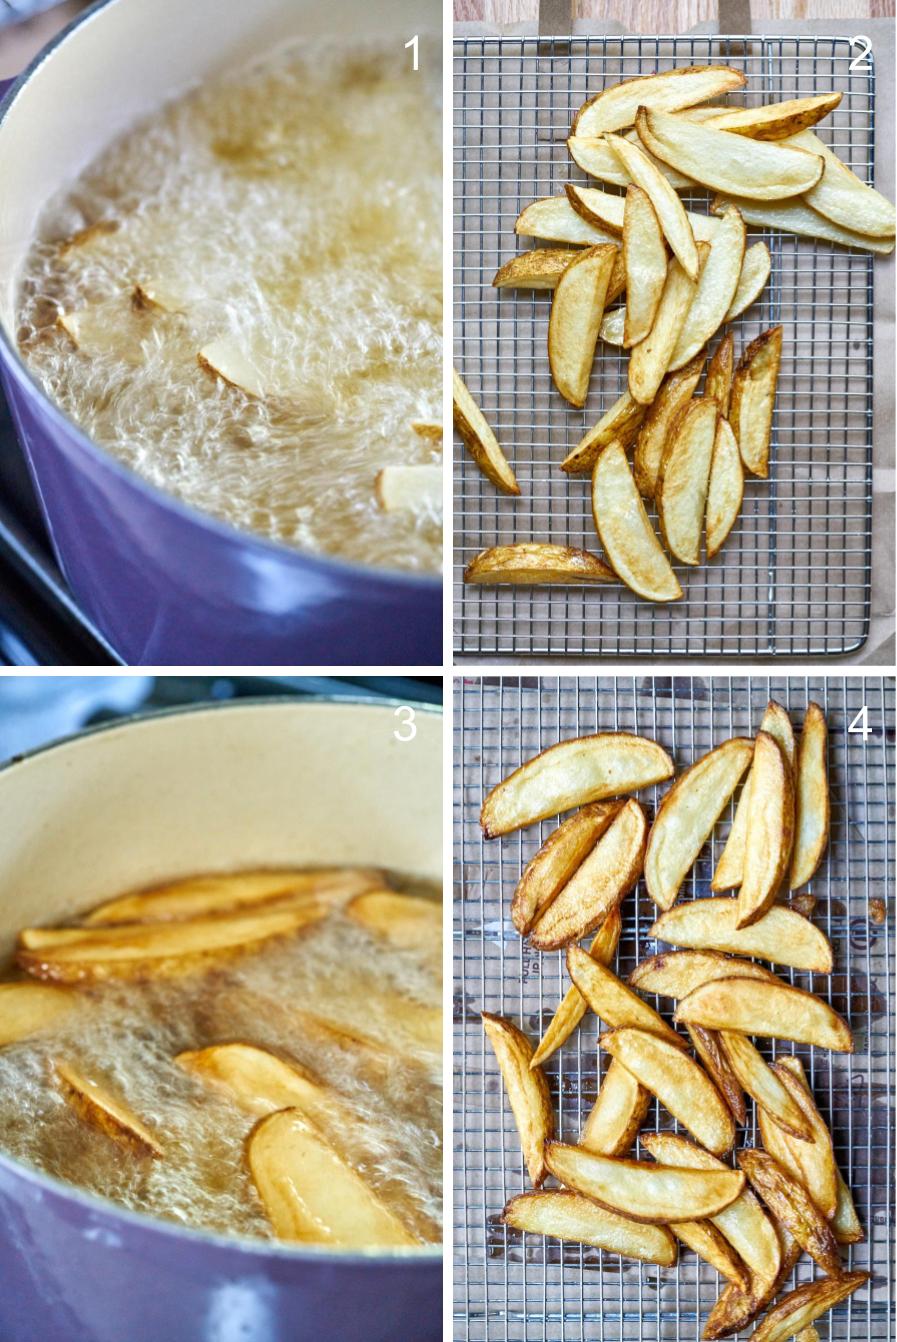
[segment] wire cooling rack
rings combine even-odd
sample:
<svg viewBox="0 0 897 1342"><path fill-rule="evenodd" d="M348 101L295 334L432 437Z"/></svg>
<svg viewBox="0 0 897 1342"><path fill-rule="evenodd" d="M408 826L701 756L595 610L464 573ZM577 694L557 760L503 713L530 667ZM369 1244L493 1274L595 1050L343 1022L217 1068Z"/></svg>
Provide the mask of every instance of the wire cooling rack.
<svg viewBox="0 0 897 1342"><path fill-rule="evenodd" d="M890 679L742 678L531 678L457 680L455 687L454 813L455 1243L455 1342L545 1342L698 1340L705 1317L725 1283L688 1250L675 1270L645 1266L591 1249L507 1230L498 1220L507 1198L529 1187L498 1069L479 1022L481 1010L506 1014L537 1040L568 985L560 954L538 955L519 938L507 915L511 894L523 867L557 823L553 820L486 844L481 839L477 816L485 793L526 759L556 741L599 730L628 730L655 738L671 753L679 770L731 735L754 733L770 696L787 707L798 730L810 699L823 705L828 723L832 813L830 844L818 874L808 888L819 900L812 919L832 940L836 968L831 976L778 972L827 999L850 1020L857 1046L852 1056L780 1045L803 1056L815 1098L832 1129L838 1162L853 1191L867 1239L850 1250L851 1266L873 1271L875 1280L818 1325L821 1338L866 1342L893 1337L894 1186L894 964L891 913L881 926L871 919L872 899L889 900L893 876L894 681ZM597 1090L596 1018L589 1013L578 1031L546 1066L562 1140L575 1141ZM647 937L655 908L640 884L622 905L624 924L615 967L622 977L658 947ZM681 893L684 899L705 894L729 826L724 816ZM867 738L847 730L865 703L870 731ZM655 1104L644 1127L669 1127L670 1117ZM812 1265L804 1254L793 1284L812 1279ZM666 785L639 794L650 813ZM648 998L669 1019L668 999ZM757 1140L750 1127L740 1133L739 1145ZM777 1051L757 1041L768 1057Z"/></svg>
<svg viewBox="0 0 897 1342"><path fill-rule="evenodd" d="M455 317L455 361L514 464L523 495L517 501L497 493L457 443L454 476L456 653L475 655L835 655L859 648L868 634L871 566L873 257L792 235L749 229L748 244L763 237L772 253L772 275L761 299L733 324L737 354L760 332L781 321L785 333L768 483L749 479L741 517L718 558L698 568L677 567L685 598L665 607L643 601L625 588L568 589L463 586L463 568L481 548L514 540L552 541L595 550L588 477L568 477L558 469L561 460L626 387L624 352L600 343L586 408L577 412L553 389L546 356L551 294L492 289L491 280L499 265L535 242L514 236L514 222L522 207L537 197L562 193L566 181L600 186L573 165L564 145L574 113L588 95L625 78L679 66L725 62L745 72L747 85L727 102L748 105L836 90L843 101L815 130L862 179L874 180L874 76L871 59L850 70L858 54L846 38L617 37L553 39L468 39L455 42ZM682 196L688 207L707 212L709 196Z"/></svg>

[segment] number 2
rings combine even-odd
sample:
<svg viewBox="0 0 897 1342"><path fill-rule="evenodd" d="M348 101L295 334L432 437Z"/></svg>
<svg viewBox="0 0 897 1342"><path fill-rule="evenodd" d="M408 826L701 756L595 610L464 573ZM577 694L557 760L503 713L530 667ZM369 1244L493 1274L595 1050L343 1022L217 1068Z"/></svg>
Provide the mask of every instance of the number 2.
<svg viewBox="0 0 897 1342"><path fill-rule="evenodd" d="M848 727L848 733L861 734L864 741L864 743L872 731L868 719L868 707L864 704Z"/></svg>
<svg viewBox="0 0 897 1342"><path fill-rule="evenodd" d="M396 740L402 743L406 743L414 739L416 732L415 711L409 706L403 705L395 709L395 717L402 715L401 728L396 730L393 734ZM407 729L407 734L401 733Z"/></svg>
<svg viewBox="0 0 897 1342"><path fill-rule="evenodd" d="M864 35L858 35L850 39L850 47L862 47L857 55L853 58L848 67L849 72L870 73L872 68L867 59L871 53L872 47L871 39Z"/></svg>
<svg viewBox="0 0 897 1342"><path fill-rule="evenodd" d="M412 68L416 73L419 68L419 38L416 34L414 37L404 44L405 49L411 49L413 54Z"/></svg>

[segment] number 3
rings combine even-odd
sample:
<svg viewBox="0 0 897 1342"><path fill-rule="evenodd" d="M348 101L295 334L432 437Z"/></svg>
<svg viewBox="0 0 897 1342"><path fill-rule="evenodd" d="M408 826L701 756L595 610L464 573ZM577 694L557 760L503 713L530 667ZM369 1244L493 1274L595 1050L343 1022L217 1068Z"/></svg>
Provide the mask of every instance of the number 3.
<svg viewBox="0 0 897 1342"><path fill-rule="evenodd" d="M396 740L402 743L406 743L414 739L416 734L415 712L410 706L404 705L397 708L394 715L398 717L402 714L401 728L392 733ZM407 728L407 734L401 733Z"/></svg>

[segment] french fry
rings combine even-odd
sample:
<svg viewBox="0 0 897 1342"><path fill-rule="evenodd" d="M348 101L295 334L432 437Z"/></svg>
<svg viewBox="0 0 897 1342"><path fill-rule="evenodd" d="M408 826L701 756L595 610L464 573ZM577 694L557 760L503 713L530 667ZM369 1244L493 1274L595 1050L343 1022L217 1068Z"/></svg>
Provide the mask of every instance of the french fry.
<svg viewBox="0 0 897 1342"><path fill-rule="evenodd" d="M546 1148L546 1163L549 1171L565 1185L633 1219L655 1224L707 1218L729 1206L742 1192L746 1183L744 1173L727 1168L716 1170L677 1169L668 1166L602 1156L575 1146L550 1141Z"/></svg>
<svg viewBox="0 0 897 1342"><path fill-rule="evenodd" d="M95 1079L68 1063L58 1061L53 1064L54 1074L65 1100L79 1117L138 1156L162 1157L165 1151L158 1138L138 1117L124 1100L113 1095Z"/></svg>
<svg viewBox="0 0 897 1342"><path fill-rule="evenodd" d="M778 1275L771 1282L752 1274L749 1290L744 1293L732 1284L725 1288L708 1316L702 1336L708 1342L733 1335L753 1321L779 1292L791 1273L802 1252L800 1247L784 1229L776 1224L777 1234L781 1243L781 1264Z"/></svg>
<svg viewBox="0 0 897 1342"><path fill-rule="evenodd" d="M660 916L651 929L649 935L687 949L720 951L741 956L753 956L772 962L820 973L831 973L832 963L832 947L823 932L796 911L776 904L756 922L745 928L737 927L738 901L731 898L719 897L695 900L675 906Z"/></svg>
<svg viewBox="0 0 897 1342"><path fill-rule="evenodd" d="M732 1068L720 1041L720 1035L716 1032L707 1030L700 1026L692 1025L686 1027L696 1053L727 1105L736 1123L742 1125L746 1122L746 1109L744 1093Z"/></svg>
<svg viewBox="0 0 897 1342"><path fill-rule="evenodd" d="M674 422L663 454L657 483L656 502L661 533L669 552L681 562L696 566L700 561L701 544L718 416L717 403L711 398L696 398L685 407Z"/></svg>
<svg viewBox="0 0 897 1342"><path fill-rule="evenodd" d="M68 990L30 981L0 984L0 1048L41 1033L75 1008L79 1000L76 995Z"/></svg>
<svg viewBox="0 0 897 1342"><path fill-rule="evenodd" d="M697 281L688 276L676 258L672 258L668 267L664 286L653 326L647 336L631 350L628 374L629 391L635 400L648 406L652 403L667 372L696 290ZM706 244L701 244L698 249L700 267L705 263L708 248Z"/></svg>
<svg viewBox="0 0 897 1342"><path fill-rule="evenodd" d="M457 371L453 370L453 415L454 425L480 471L503 492L519 496L520 490L516 478L492 430Z"/></svg>
<svg viewBox="0 0 897 1342"><path fill-rule="evenodd" d="M801 1246L831 1278L839 1276L842 1270L837 1242L827 1221L813 1202L805 1188L766 1152L754 1149L743 1149L737 1155L739 1166L743 1169L754 1188L778 1220L782 1222Z"/></svg>
<svg viewBox="0 0 897 1342"><path fill-rule="evenodd" d="M589 1245L642 1261L667 1266L674 1265L678 1257L675 1242L669 1230L660 1225L654 1226L631 1220L600 1206L590 1199L568 1190L554 1190L519 1195L508 1202L502 1215L503 1223L520 1230Z"/></svg>
<svg viewBox="0 0 897 1342"><path fill-rule="evenodd" d="M822 859L828 839L830 819L830 806L827 770L827 727L823 710L817 703L810 702L806 710L798 754L796 776L796 812L795 839L789 881L791 890L800 888L812 878Z"/></svg>
<svg viewBox="0 0 897 1342"><path fill-rule="evenodd" d="M567 147L572 159L584 172L602 182L624 187L628 187L634 181L604 136L574 136L568 138ZM649 159L675 189L692 189L695 185L690 180L643 151ZM625 139L642 145L634 130L625 131Z"/></svg>
<svg viewBox="0 0 897 1342"><path fill-rule="evenodd" d="M515 222L515 231L518 235L581 246L592 246L604 243L619 244L620 229L610 229L600 226L592 219L587 219L573 208L570 199L566 196L548 197L534 201L523 210Z"/></svg>
<svg viewBox="0 0 897 1342"><path fill-rule="evenodd" d="M542 913L571 878L612 822L622 803L611 801L589 803L555 829L528 864L515 890L511 905L512 922L522 936L527 934L538 916Z"/></svg>
<svg viewBox="0 0 897 1342"><path fill-rule="evenodd" d="M696 1023L713 1030L733 1030L746 1034L785 1039L847 1053L854 1051L853 1038L846 1022L826 1004L812 994L779 981L771 983L743 978L731 978L702 985L679 1002L674 1018L675 1023Z"/></svg>
<svg viewBox="0 0 897 1342"><path fill-rule="evenodd" d="M897 226L897 216L894 205L885 197L854 174L812 130L804 129L788 138L789 145L819 156L824 164L821 178L804 196L805 203L819 213L841 227L869 236L893 240Z"/></svg>
<svg viewBox="0 0 897 1342"><path fill-rule="evenodd" d="M618 978L609 967L574 945L569 948L566 956L568 973L587 1005L604 1025L613 1030L625 1027L655 1034L675 1049L685 1049L684 1041L663 1020L656 1011Z"/></svg>
<svg viewBox="0 0 897 1342"><path fill-rule="evenodd" d="M682 598L682 589L656 537L636 486L623 447L615 440L602 450L592 471L592 512L597 533L613 569L624 583L645 599L664 602Z"/></svg>
<svg viewBox="0 0 897 1342"><path fill-rule="evenodd" d="M628 348L644 339L652 327L663 288L667 269L667 254L660 222L650 197L637 184L628 187L624 213L623 250L627 298L624 321L624 346ZM697 269L697 255L692 237L694 264ZM684 219L684 226L691 237L688 222Z"/></svg>
<svg viewBox="0 0 897 1342"><path fill-rule="evenodd" d="M265 399L276 391L257 364L255 358L230 337L222 337L205 345L197 354L197 362L204 371L240 391L251 399Z"/></svg>
<svg viewBox="0 0 897 1342"><path fill-rule="evenodd" d="M579 248L536 248L519 254L501 267L492 280L493 288L518 288L538 290L554 290L565 268L579 255Z"/></svg>
<svg viewBox="0 0 897 1342"><path fill-rule="evenodd" d="M296 1108L325 1133L347 1112L338 1096L295 1061L289 1062L264 1049L240 1041L179 1053L174 1060L190 1076L224 1093L248 1113L261 1116L283 1109Z"/></svg>
<svg viewBox="0 0 897 1342"><path fill-rule="evenodd" d="M699 353L692 362L676 372L667 374L645 416L640 428L633 458L633 471L636 485L642 495L653 500L655 493L664 448L670 428L680 410L690 400L700 378L705 359L704 353Z"/></svg>
<svg viewBox="0 0 897 1342"><path fill-rule="evenodd" d="M537 1188L543 1183L547 1173L545 1149L554 1132L554 1117L548 1086L541 1068L531 1067L533 1048L526 1036L510 1021L489 1013L482 1013L482 1022L497 1059L520 1138L525 1161L533 1185Z"/></svg>
<svg viewBox="0 0 897 1342"><path fill-rule="evenodd" d="M772 1308L752 1335L751 1342L782 1342L798 1334L860 1287L870 1280L870 1273L863 1271L846 1272L836 1278L823 1278L799 1287L785 1296Z"/></svg>
<svg viewBox="0 0 897 1342"><path fill-rule="evenodd" d="M669 363L670 370L675 371L688 363L700 352L726 319L726 315L735 297L742 271L746 247L746 227L740 213L733 207L721 215L720 225L710 245L709 253L700 275L696 291Z"/></svg>
<svg viewBox="0 0 897 1342"><path fill-rule="evenodd" d="M640 106L654 107L672 111L706 102L742 87L747 80L741 72L726 66L695 66L622 81L609 87L583 104L577 112L573 126L573 133L579 135L595 135L624 128L633 124Z"/></svg>
<svg viewBox="0 0 897 1342"><path fill-rule="evenodd" d="M789 762L777 739L761 729L757 734L752 765L746 829L743 878L738 897L737 928L743 928L760 919L776 900L790 862L795 826L793 773Z"/></svg>
<svg viewBox="0 0 897 1342"><path fill-rule="evenodd" d="M617 249L609 244L600 244L586 250L569 265L560 278L554 292L548 330L548 352L550 368L555 385L560 394L574 406L583 406L587 397L590 376L609 283Z"/></svg>
<svg viewBox="0 0 897 1342"><path fill-rule="evenodd" d="M653 228L633 231L628 250L635 253L642 252L642 260L647 265L647 235L652 237L651 253L655 263L650 267L654 291L653 306L656 310L666 269L666 257L662 242L665 237L674 255L690 279L697 280L699 265L695 238L685 210L673 187L644 152L641 145L609 133L605 138L643 195L643 203L652 206ZM627 302L631 302L633 285L644 281L644 271L638 272L635 257L627 265ZM631 186L627 191L623 233L625 262L627 249L626 228L626 214L634 221L633 199ZM642 339L650 329L651 321L642 322ZM637 340L633 336L626 344L636 344Z"/></svg>
<svg viewBox="0 0 897 1342"><path fill-rule="evenodd" d="M707 123L720 130L724 130L754 139L769 140L781 140L813 125L838 106L842 96L839 91L805 98L793 99L751 108L739 108L727 109L708 119Z"/></svg>
<svg viewBox="0 0 897 1342"><path fill-rule="evenodd" d="M652 1097L649 1091L642 1087L620 1062L612 1058L600 1085L597 1097L580 1134L579 1146L592 1153L616 1157L625 1155L631 1148L646 1116Z"/></svg>
<svg viewBox="0 0 897 1342"><path fill-rule="evenodd" d="M752 200L734 194L717 196L711 208L715 213L729 204L735 204L748 226L792 233L882 255L890 254L894 249L895 241L893 237L878 238L842 227L815 211L801 198L764 202Z"/></svg>
<svg viewBox="0 0 897 1342"><path fill-rule="evenodd" d="M742 461L734 433L728 421L721 416L717 420L706 503L705 523L707 559L713 559L719 552L732 530L741 510L744 490L744 474Z"/></svg>
<svg viewBox="0 0 897 1342"><path fill-rule="evenodd" d="M617 583L616 574L601 559L587 551L559 545L530 542L489 548L476 555L465 570L464 583L482 585L508 584L520 586L578 586Z"/></svg>
<svg viewBox="0 0 897 1342"><path fill-rule="evenodd" d="M724 1030L718 1034L730 1065L741 1087L752 1097L759 1108L764 1110L783 1128L800 1140L809 1141L812 1134L801 1108L795 1101L787 1088L747 1037L734 1031Z"/></svg>
<svg viewBox="0 0 897 1342"><path fill-rule="evenodd" d="M530 1067L540 1065L562 1045L578 1026L588 1010L588 1003L574 982L568 990L558 1007L533 1056ZM615 954L622 928L622 921L618 909L613 909L602 924L590 946L588 954L600 964L608 965Z"/></svg>
<svg viewBox="0 0 897 1342"><path fill-rule="evenodd" d="M646 407L634 399L627 388L614 404L568 455L561 464L561 469L568 473L591 471L602 449L615 439L626 448L636 437L646 413Z"/></svg>
<svg viewBox="0 0 897 1342"><path fill-rule="evenodd" d="M748 773L736 810L727 841L711 882L711 887L715 892L742 885L748 813L750 802L750 775ZM793 771L795 757L795 744L793 728L786 710L774 700L769 700L759 728L776 739Z"/></svg>
<svg viewBox="0 0 897 1342"><path fill-rule="evenodd" d="M398 512L403 511L441 513L443 500L443 468L441 464L414 464L410 465L387 465L376 474L374 485L374 493L380 508L387 512Z"/></svg>
<svg viewBox="0 0 897 1342"><path fill-rule="evenodd" d="M747 1290L749 1283L749 1275L725 1237L718 1231L711 1220L676 1222L671 1227L673 1234L730 1282L740 1289Z"/></svg>
<svg viewBox="0 0 897 1342"><path fill-rule="evenodd" d="M685 950L670 952L662 952L639 962L629 977L629 983L645 993L680 999L704 983L726 978L741 976L775 982L776 978L772 972L748 960L737 959L713 950ZM688 909L690 905L682 905L681 909ZM648 935L654 935L654 928Z"/></svg>
<svg viewBox="0 0 897 1342"><path fill-rule="evenodd" d="M623 231L625 203L625 198L591 187L584 187L574 183L568 183L565 188L567 200L575 213L587 224L612 236L610 240L619 244ZM719 220L709 215L686 211L686 218L696 242L711 243L719 226Z"/></svg>
<svg viewBox="0 0 897 1342"><path fill-rule="evenodd" d="M772 420L782 347L782 326L777 326L763 333L745 349L734 376L728 417L736 437L744 465L748 471L764 479L768 477Z"/></svg>
<svg viewBox="0 0 897 1342"><path fill-rule="evenodd" d="M345 912L348 918L372 933L403 949L429 949L441 945L442 929L442 906L437 901L400 893L380 890L367 892L356 896L346 905Z"/></svg>
<svg viewBox="0 0 897 1342"><path fill-rule="evenodd" d="M773 1071L802 1112L810 1131L809 1140L797 1140L768 1113L762 1108L758 1110L758 1123L764 1147L792 1176L802 1183L825 1217L831 1220L836 1214L839 1202L838 1174L831 1135L816 1106L806 1081L803 1066L798 1058L785 1056L773 1064Z"/></svg>
<svg viewBox="0 0 897 1342"><path fill-rule="evenodd" d="M734 337L730 331L721 340L707 367L704 395L716 400L721 417L726 417L728 411L734 367Z"/></svg>
<svg viewBox="0 0 897 1342"><path fill-rule="evenodd" d="M732 302L724 318L724 322L731 322L755 302L763 290L768 280L771 269L771 260L768 248L764 242L756 242L746 249L741 272ZM744 213L739 206L739 212L746 222L751 222ZM724 202L720 209L721 214L725 207Z"/></svg>

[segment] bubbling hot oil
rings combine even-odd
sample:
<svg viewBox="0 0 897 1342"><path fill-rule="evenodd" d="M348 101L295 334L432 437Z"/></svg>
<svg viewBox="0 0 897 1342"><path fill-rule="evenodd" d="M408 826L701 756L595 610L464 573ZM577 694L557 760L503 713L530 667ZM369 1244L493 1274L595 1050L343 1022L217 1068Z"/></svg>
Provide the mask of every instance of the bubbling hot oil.
<svg viewBox="0 0 897 1342"><path fill-rule="evenodd" d="M109 983L83 994L79 1008L50 1033L0 1050L0 1145L7 1154L130 1209L191 1227L240 1236L272 1238L271 1229L244 1162L245 1141L256 1119L216 1089L191 1077L172 1060L179 1052L234 1041L248 1042L296 1059L340 1094L345 1125L329 1134L334 1144L424 1243L441 1241L442 1109L439 1059L399 1032L390 1016L389 995L397 991L426 1008L441 1006L439 948L429 955L389 947L335 911L309 929L214 969L159 981ZM157 1159L138 1157L75 1115L52 1080L52 1060L66 1060L105 1083L159 1136L165 1155ZM394 1061L373 1077L362 1056L308 1031L302 1026L302 1011L399 1045Z"/></svg>
<svg viewBox="0 0 897 1342"><path fill-rule="evenodd" d="M329 48L289 53L207 85L169 105L119 139L45 212L25 267L18 310L19 346L48 394L99 443L158 487L240 528L305 550L329 552L366 565L431 573L439 570L441 525L436 514L381 511L373 493L377 472L388 464L426 464L440 459L434 443L411 429L414 421L441 421L442 242L440 117L435 91L394 44L389 50ZM272 391L261 398L248 397L202 370L197 351L224 336L256 354ZM56 323L59 314L110 301L123 335L98 352L78 349ZM160 284L183 300L181 312L129 311L135 284ZM97 246L63 248L60 242L103 219L119 226Z"/></svg>

